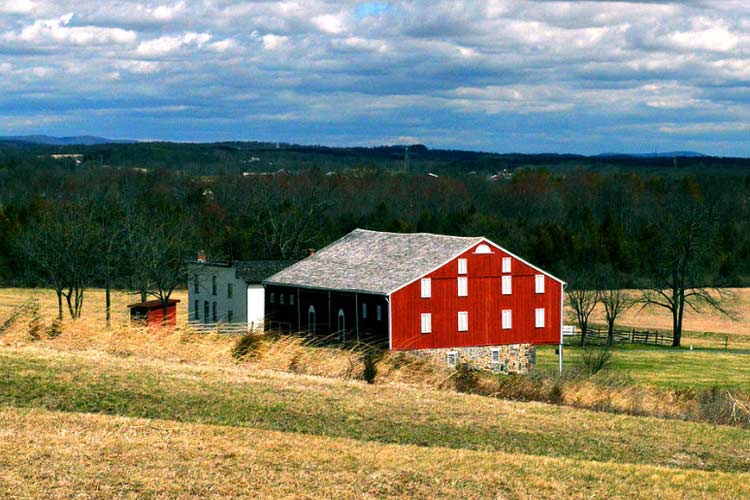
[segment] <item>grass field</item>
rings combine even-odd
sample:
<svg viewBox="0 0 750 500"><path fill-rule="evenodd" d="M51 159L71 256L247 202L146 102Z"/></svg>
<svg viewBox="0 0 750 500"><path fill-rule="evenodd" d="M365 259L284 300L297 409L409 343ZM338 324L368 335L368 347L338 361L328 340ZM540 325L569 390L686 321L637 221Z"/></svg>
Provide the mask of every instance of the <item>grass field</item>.
<svg viewBox="0 0 750 500"><path fill-rule="evenodd" d="M250 359L240 362L231 357L235 338L214 334L194 335L188 331L162 332L129 327L125 306L136 298L115 293L112 330L104 329L103 292L89 292L81 322L64 322L60 337L32 339L26 322L0 336L0 498L410 498L586 499L597 498L672 499L695 498L738 499L750 497L750 428L592 411L577 407L513 401L463 394L441 388L446 373L420 368L410 375L398 359L385 358L374 386L358 381L361 358L342 350L303 347L293 339L268 342ZM731 390L750 391L749 356L730 352L661 349L635 346L615 350L612 373L627 374L634 386L600 389L596 378L567 386L573 406L598 398L619 399L621 410L644 397L652 400L643 406L664 415L683 389L697 390L719 384ZM0 321L7 305L19 303L32 295L40 299L44 332L57 311L54 294L47 291L0 290ZM540 370L554 371L556 360L553 349L540 348L538 358ZM579 350L568 348L568 366L574 366ZM302 375L290 371L318 374L326 377Z"/></svg>
<svg viewBox="0 0 750 500"><path fill-rule="evenodd" d="M614 415L536 403L519 403L401 385L381 386L249 369L190 364L90 352L62 352L32 347L0 350L0 434L0 491L14 492L15 498L161 498L234 497L351 498L374 497L411 498L744 498L750 494L750 430L694 423Z"/></svg>
<svg viewBox="0 0 750 500"><path fill-rule="evenodd" d="M667 389L704 389L717 386L750 394L750 354L708 350L704 351L639 345L625 345L613 349L610 370L626 374L638 385ZM537 368L550 372L557 370L558 358L554 346L545 346L537 348ZM564 352L565 366L576 366L579 362L582 350L576 346L567 346Z"/></svg>

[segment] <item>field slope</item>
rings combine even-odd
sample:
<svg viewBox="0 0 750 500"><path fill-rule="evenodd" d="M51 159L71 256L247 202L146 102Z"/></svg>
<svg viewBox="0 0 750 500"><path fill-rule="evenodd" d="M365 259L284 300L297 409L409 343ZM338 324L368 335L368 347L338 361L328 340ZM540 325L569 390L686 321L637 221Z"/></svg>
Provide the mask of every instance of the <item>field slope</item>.
<svg viewBox="0 0 750 500"><path fill-rule="evenodd" d="M0 353L0 495L6 498L332 498L716 498L746 498L750 496L750 431L740 428L599 413L546 404L510 402L395 384L371 386L362 383L257 370L247 366L201 365L92 352L63 352L35 347L6 347Z"/></svg>

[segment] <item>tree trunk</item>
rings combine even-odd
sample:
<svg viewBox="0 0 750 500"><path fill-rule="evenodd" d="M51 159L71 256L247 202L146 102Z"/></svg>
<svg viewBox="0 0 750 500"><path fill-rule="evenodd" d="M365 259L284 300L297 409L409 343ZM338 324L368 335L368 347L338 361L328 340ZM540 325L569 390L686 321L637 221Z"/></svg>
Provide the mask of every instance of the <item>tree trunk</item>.
<svg viewBox="0 0 750 500"><path fill-rule="evenodd" d="M109 279L106 280L105 289L106 315L106 325L108 329L111 327L111 290L110 283Z"/></svg>
<svg viewBox="0 0 750 500"><path fill-rule="evenodd" d="M614 341L614 320L612 319L608 319L608 331L607 344L610 348L613 345Z"/></svg>
<svg viewBox="0 0 750 500"><path fill-rule="evenodd" d="M63 310L62 291L60 290L56 290L58 302L58 320L61 321L63 320Z"/></svg>
<svg viewBox="0 0 750 500"><path fill-rule="evenodd" d="M672 347L680 347L681 343L682 326L681 325L681 315L678 310L680 305L676 304L672 312L673 318L673 340Z"/></svg>
<svg viewBox="0 0 750 500"><path fill-rule="evenodd" d="M587 332L587 326L582 326L581 329L581 337L580 346L583 347L585 346L585 339Z"/></svg>

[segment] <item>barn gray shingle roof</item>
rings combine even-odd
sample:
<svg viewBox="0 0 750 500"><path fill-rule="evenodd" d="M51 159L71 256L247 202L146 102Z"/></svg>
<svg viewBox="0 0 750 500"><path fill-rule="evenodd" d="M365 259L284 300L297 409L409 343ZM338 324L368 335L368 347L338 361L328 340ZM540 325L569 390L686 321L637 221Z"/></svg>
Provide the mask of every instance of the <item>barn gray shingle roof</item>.
<svg viewBox="0 0 750 500"><path fill-rule="evenodd" d="M280 284L305 287L365 292L381 294L388 294L430 272L475 244L484 241L484 237L457 237L422 233L402 234L357 229L314 254L266 279L266 284Z"/></svg>

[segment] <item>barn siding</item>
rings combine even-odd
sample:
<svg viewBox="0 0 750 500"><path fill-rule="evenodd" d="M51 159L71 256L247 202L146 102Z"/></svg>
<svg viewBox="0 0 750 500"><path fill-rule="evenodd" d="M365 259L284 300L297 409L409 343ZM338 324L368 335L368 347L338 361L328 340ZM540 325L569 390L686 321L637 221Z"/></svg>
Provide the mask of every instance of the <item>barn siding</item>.
<svg viewBox="0 0 750 500"><path fill-rule="evenodd" d="M476 246L426 276L432 279L432 298L421 298L420 279L392 294L392 316L393 320L392 349L397 350L517 344L558 344L560 336L560 315L562 284L546 275L545 282L545 294L535 294L535 274L543 274L492 245L493 254L473 254ZM512 295L501 295L502 257L512 257L511 273L512 279ZM468 264L468 279L468 297L458 297L458 258L467 258ZM432 333L420 334L420 318L422 313L432 313ZM458 311L469 311L469 328L467 332L458 332ZM512 313L512 330L502 330L501 315L502 309L510 309ZM535 328L535 308L545 308L545 328Z"/></svg>

